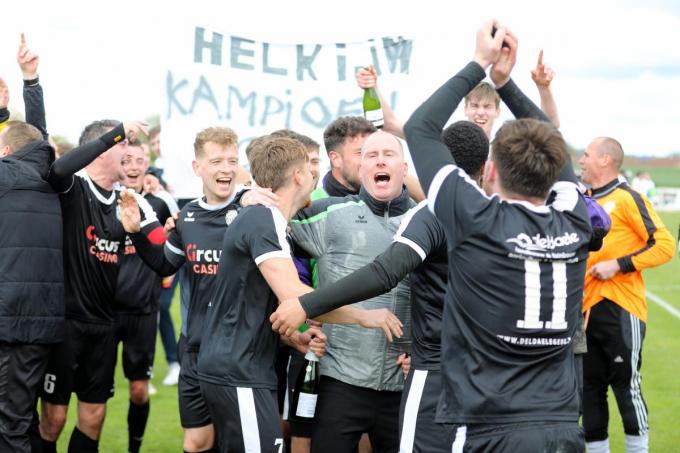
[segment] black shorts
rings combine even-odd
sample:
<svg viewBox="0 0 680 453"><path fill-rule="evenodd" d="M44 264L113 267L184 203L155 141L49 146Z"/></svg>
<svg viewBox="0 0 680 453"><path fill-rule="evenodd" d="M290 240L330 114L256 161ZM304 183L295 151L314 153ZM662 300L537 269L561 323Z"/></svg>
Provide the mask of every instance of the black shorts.
<svg viewBox="0 0 680 453"><path fill-rule="evenodd" d="M183 344L184 349L181 353L180 357L181 365L178 386L178 390L180 421L183 428L197 428L209 425L213 423L204 397L202 393L197 374L197 361L198 351L187 350L185 345Z"/></svg>
<svg viewBox="0 0 680 453"><path fill-rule="evenodd" d="M290 433L292 437L311 438L313 426L313 420L307 421L300 420L289 417L290 402L292 401L292 394L298 376L303 369L306 362L305 355L291 348L288 360L288 365L286 369L286 390L285 399L283 407L282 418L289 421L290 429Z"/></svg>
<svg viewBox="0 0 680 453"><path fill-rule="evenodd" d="M583 431L576 422L524 422L494 425L478 425L458 426L454 429L449 452L454 453L519 453L585 453L585 443Z"/></svg>
<svg viewBox="0 0 680 453"><path fill-rule="evenodd" d="M116 313L116 344L123 342L122 361L125 376L129 381L150 379L152 374L156 340L156 334L158 323L158 313L140 314Z"/></svg>
<svg viewBox="0 0 680 453"><path fill-rule="evenodd" d="M50 345L22 344L0 342L0 452L30 452L29 431L34 415L35 404L47 364L50 350Z"/></svg>
<svg viewBox="0 0 680 453"><path fill-rule="evenodd" d="M441 372L437 370L418 370L411 367L402 395L399 417L400 451L424 453L451 452L450 438L452 433L453 425L447 425L435 423L436 408L441 392Z"/></svg>
<svg viewBox="0 0 680 453"><path fill-rule="evenodd" d="M95 404L104 403L114 395L114 374L116 358L115 325L110 325L89 323L67 319L65 340L54 348L48 364L41 394L43 400L52 404L63 405L68 405L71 393L75 392L79 401Z"/></svg>
<svg viewBox="0 0 680 453"><path fill-rule="evenodd" d="M233 387L214 385L201 380L200 384L211 413L214 423L215 435L219 451L223 453L243 453L248 452L281 453L285 451L285 447L281 429L277 400L277 394L276 390Z"/></svg>
<svg viewBox="0 0 680 453"><path fill-rule="evenodd" d="M398 432L399 428L399 410L402 391L380 391L356 386L322 375L316 409L311 446L311 453L346 452L356 452L362 433L368 434L375 451L395 452L399 450Z"/></svg>

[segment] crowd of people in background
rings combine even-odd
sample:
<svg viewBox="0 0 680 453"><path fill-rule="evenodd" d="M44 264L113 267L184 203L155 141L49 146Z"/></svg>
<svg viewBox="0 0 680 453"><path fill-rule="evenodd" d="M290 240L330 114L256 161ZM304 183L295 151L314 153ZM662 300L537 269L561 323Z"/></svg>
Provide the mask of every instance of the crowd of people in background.
<svg viewBox="0 0 680 453"><path fill-rule="evenodd" d="M9 88L0 80L0 396L0 452L55 452L68 416L77 420L69 439L68 452L97 452L120 349L123 374L129 382L128 452L139 453L152 409L152 378L157 331L163 345L168 372L161 384L177 387L184 452L513 452L609 452L607 390L612 387L623 422L628 453L649 451L648 414L640 384L641 354L648 316L641 270L666 263L675 254L675 242L650 203L656 191L648 173L640 172L630 184L621 176L624 147L612 137L595 137L580 157L576 176L551 87L555 72L544 64L542 50L531 76L540 96L540 108L512 80L518 46L517 36L496 21L488 21L478 30L472 60L427 98L405 123L399 119L380 90L373 66L358 70L357 87L377 90L385 122L377 125L360 116L335 118L317 138L283 128L251 140L246 147L247 164L239 158L239 134L225 125L211 125L195 133L192 168L203 187L197 199L178 204L164 170L160 128L137 121L96 120L85 126L76 146L49 136L37 57L22 35L16 59L23 76L24 121L9 119ZM309 350L320 358L321 380L313 418L305 421L288 413L297 377L304 370ZM182 324L177 331L169 310L177 291ZM503 103L516 119L495 128ZM467 119L446 125L460 105ZM73 392L78 401L75 415L67 410ZM319 168L322 152L328 155L330 170ZM406 148L416 168L407 165Z"/></svg>

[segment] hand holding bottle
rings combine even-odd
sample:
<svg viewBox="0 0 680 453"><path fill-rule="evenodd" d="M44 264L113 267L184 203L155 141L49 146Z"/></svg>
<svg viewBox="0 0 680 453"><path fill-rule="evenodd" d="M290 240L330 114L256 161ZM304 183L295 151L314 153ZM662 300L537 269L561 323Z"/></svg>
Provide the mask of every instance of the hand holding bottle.
<svg viewBox="0 0 680 453"><path fill-rule="evenodd" d="M358 85L360 89L377 88L377 73L374 66L370 65L369 67L365 68L361 68L357 71L356 76L356 80Z"/></svg>

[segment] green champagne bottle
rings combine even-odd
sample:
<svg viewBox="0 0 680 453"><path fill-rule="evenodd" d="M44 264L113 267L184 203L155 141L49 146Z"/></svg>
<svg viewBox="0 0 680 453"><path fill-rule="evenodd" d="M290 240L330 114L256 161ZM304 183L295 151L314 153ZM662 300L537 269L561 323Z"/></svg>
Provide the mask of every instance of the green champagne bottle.
<svg viewBox="0 0 680 453"><path fill-rule="evenodd" d="M305 365L298 376L292 394L290 410L289 414L292 419L307 421L314 418L319 389L320 372L319 365L319 359L310 349L305 356Z"/></svg>
<svg viewBox="0 0 680 453"><path fill-rule="evenodd" d="M380 100L374 88L364 88L363 104L364 116L370 122L377 128L380 129L384 126L384 118Z"/></svg>

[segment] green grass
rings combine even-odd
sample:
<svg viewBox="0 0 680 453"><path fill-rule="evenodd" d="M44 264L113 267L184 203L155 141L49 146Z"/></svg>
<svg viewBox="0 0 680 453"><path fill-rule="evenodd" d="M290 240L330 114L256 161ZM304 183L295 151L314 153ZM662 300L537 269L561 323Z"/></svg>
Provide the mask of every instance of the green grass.
<svg viewBox="0 0 680 453"><path fill-rule="evenodd" d="M660 167L640 165L627 167L624 165L625 169L629 170L634 174L640 171L646 171L650 173L652 179L655 183L657 187L680 187L680 169L671 167Z"/></svg>
<svg viewBox="0 0 680 453"><path fill-rule="evenodd" d="M677 376L680 370L680 321L650 301L647 335L643 347L642 388L649 410L650 428L650 450L654 452L680 451L680 432L677 428L677 420L680 413L680 380ZM177 402L177 387L163 387L161 382L166 372L166 365L162 346L158 340L153 382L159 393L151 397L151 411L142 451L163 453L182 451L182 432L179 421ZM119 361L116 377L116 396L109 402L106 420L100 444L100 452L105 453L127 451L127 421L128 395L127 382L123 376ZM665 265L644 272L648 290L680 309L680 263L677 257ZM623 432L614 397L610 394L610 438L613 453L625 453ZM65 453L76 415L73 397L68 420L59 443L59 451ZM676 234L680 220L680 213L660 213L661 217L672 234ZM171 305L176 328L179 328L179 304L177 298Z"/></svg>

